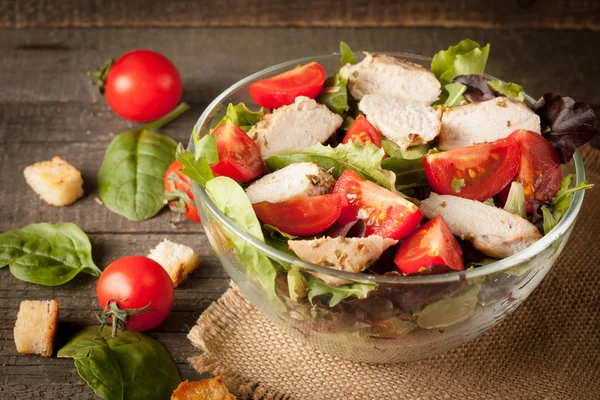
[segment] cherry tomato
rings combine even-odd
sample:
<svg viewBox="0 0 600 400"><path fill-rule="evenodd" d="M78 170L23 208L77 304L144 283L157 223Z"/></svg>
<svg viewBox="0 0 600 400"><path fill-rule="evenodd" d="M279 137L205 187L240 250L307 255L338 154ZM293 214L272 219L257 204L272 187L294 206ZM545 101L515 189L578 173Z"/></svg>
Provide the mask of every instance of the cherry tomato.
<svg viewBox="0 0 600 400"><path fill-rule="evenodd" d="M165 192L171 210L180 213L191 221L200 222L200 218L196 207L194 201L190 178L180 172L184 166L176 160L169 167L165 173L164 182Z"/></svg>
<svg viewBox="0 0 600 400"><path fill-rule="evenodd" d="M161 118L171 111L178 103L182 94L182 82L178 71L171 61L159 53L147 50L134 50L120 57L109 69L104 85L104 94L109 105L114 112L124 118L138 122L147 122Z"/></svg>
<svg viewBox="0 0 600 400"><path fill-rule="evenodd" d="M376 235L397 240L405 237L421 222L422 214L419 207L402 197L372 182L363 179L355 172L349 169L344 171L337 181L333 192L342 195L342 211L337 223L343 225L361 218L366 224L365 236Z"/></svg>
<svg viewBox="0 0 600 400"><path fill-rule="evenodd" d="M174 288L170 277L160 264L147 257L139 256L127 256L119 259L110 264L102 273L97 283L96 292L100 306L104 309L109 302L115 302L121 309L141 309L150 304L149 309L155 310L131 316L125 326L136 331L146 331L154 328L165 320L172 308L174 297Z"/></svg>
<svg viewBox="0 0 600 400"><path fill-rule="evenodd" d="M412 233L402 242L394 259L395 263L402 272L407 275L412 274L429 272L430 267L436 273L446 272L448 269L460 271L464 270L461 247L445 222L441 216L437 216L420 227Z"/></svg>
<svg viewBox="0 0 600 400"><path fill-rule="evenodd" d="M242 130L230 121L226 121L218 127L212 133L216 138L216 143L218 152L219 162L210 166L215 176L226 176L240 183L250 181L261 175L264 171L265 165L258 147L250 137Z"/></svg>
<svg viewBox="0 0 600 400"><path fill-rule="evenodd" d="M283 73L273 77L257 81L249 85L249 91L251 96L258 105L267 108L274 109L294 103L296 97L303 96L314 98L318 95L324 85L325 77L325 69L315 61L305 65Z"/></svg>
<svg viewBox="0 0 600 400"><path fill-rule="evenodd" d="M558 155L552 144L541 135L532 131L522 130L518 130L509 135L517 142L520 152L520 163L518 171L514 181L522 183L524 187L525 198L528 204L528 211L532 211L528 201L532 199L541 201L550 202L558 191L560 187L562 176L560 163ZM510 189L510 183L499 195L500 200L503 204L508 196Z"/></svg>
<svg viewBox="0 0 600 400"><path fill-rule="evenodd" d="M272 203L265 201L254 204L253 207L259 219L265 223L273 226L285 233L292 235L303 236L316 234L322 232L333 224L339 218L341 211L341 196L338 194L328 194L324 195L300 198L277 203Z"/></svg>
<svg viewBox="0 0 600 400"><path fill-rule="evenodd" d="M342 141L342 144L346 144L350 140L355 143L365 143L369 141L381 149L382 143L382 135L363 115L359 115L354 121L351 125Z"/></svg>
<svg viewBox="0 0 600 400"><path fill-rule="evenodd" d="M428 155L423 158L426 175L429 183L436 193L453 195L474 200L482 201L490 198L499 193L515 176L518 170L520 153L518 145L513 138L509 137L492 142L447 151Z"/></svg>

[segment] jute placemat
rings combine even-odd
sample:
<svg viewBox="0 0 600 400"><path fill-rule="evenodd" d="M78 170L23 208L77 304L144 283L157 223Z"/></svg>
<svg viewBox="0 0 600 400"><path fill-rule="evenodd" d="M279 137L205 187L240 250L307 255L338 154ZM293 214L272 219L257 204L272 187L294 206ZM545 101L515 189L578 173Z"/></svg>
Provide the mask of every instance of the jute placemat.
<svg viewBox="0 0 600 400"><path fill-rule="evenodd" d="M189 335L190 341L204 353L189 360L197 370L222 375L230 389L241 398L268 399L511 399L600 399L600 153L588 147L582 151L588 172L588 180L598 186L587 193L577 225L560 259L530 298L505 320L478 338L443 355L419 362L393 365L372 365L349 362L307 348L277 329L233 287L203 313Z"/></svg>

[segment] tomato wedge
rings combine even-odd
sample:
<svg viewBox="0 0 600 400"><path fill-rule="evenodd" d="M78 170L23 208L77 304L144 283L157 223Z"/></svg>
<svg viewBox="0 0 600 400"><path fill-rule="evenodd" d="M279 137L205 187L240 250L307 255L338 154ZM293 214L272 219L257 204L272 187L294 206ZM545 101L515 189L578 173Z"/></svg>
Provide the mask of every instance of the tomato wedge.
<svg viewBox="0 0 600 400"><path fill-rule="evenodd" d="M258 217L263 223L271 225L283 232L292 235L303 236L316 234L322 232L333 224L339 218L342 208L341 203L341 196L338 194L328 194L316 196L293 199L278 203L274 203L263 201L252 205Z"/></svg>
<svg viewBox="0 0 600 400"><path fill-rule="evenodd" d="M550 202L556 194L560 187L562 176L560 163L558 155L552 144L541 135L533 131L521 130L517 130L509 136L515 140L518 145L520 152L520 163L518 171L514 181L522 183L524 187L525 198L528 203L528 211L532 211L528 201L532 199L541 201ZM498 196L502 203L506 202L510 189L510 183Z"/></svg>
<svg viewBox="0 0 600 400"><path fill-rule="evenodd" d="M168 200L170 200L169 205L172 210L180 213L191 221L200 222L200 218L194 202L194 198L191 185L191 181L189 177L181 173L183 165L177 161L174 161L169 167L165 174L164 181L165 193Z"/></svg>
<svg viewBox="0 0 600 400"><path fill-rule="evenodd" d="M428 155L423 158L426 175L429 183L436 193L453 195L474 200L482 201L490 198L497 194L508 184L513 180L519 168L520 150L514 138L509 137L492 142L476 145Z"/></svg>
<svg viewBox="0 0 600 400"><path fill-rule="evenodd" d="M316 62L313 62L296 68L273 77L257 81L249 85L249 91L251 96L257 104L265 108L274 109L294 103L295 98L299 96L305 96L311 98L315 98L321 90L324 84L326 74L324 68Z"/></svg>
<svg viewBox="0 0 600 400"><path fill-rule="evenodd" d="M365 143L369 141L381 149L382 143L382 135L363 115L359 115L351 125L342 141L342 144L346 144L350 140L355 143Z"/></svg>
<svg viewBox="0 0 600 400"><path fill-rule="evenodd" d="M464 270L464 265L462 257L462 250L460 245L441 216L437 216L420 227L404 240L400 246L394 260L400 271L406 275L419 273L432 272L436 273L447 272L448 269L460 271Z"/></svg>
<svg viewBox="0 0 600 400"><path fill-rule="evenodd" d="M363 179L355 172L349 169L344 171L337 181L333 192L342 195L342 210L337 222L343 225L361 218L366 224L365 236L376 235L397 240L407 236L420 222L423 217L419 207L402 197L372 182Z"/></svg>
<svg viewBox="0 0 600 400"><path fill-rule="evenodd" d="M231 178L240 183L249 181L261 175L264 171L265 165L258 147L250 137L242 130L230 121L226 121L218 127L212 133L216 138L216 143L219 159L218 163L211 165L211 169L216 176L226 176Z"/></svg>

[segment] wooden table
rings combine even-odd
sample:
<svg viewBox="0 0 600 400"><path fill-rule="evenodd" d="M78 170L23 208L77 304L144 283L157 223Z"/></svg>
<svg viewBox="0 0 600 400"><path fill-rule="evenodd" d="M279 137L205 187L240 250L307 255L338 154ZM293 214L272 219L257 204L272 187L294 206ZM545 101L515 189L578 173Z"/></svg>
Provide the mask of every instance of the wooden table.
<svg viewBox="0 0 600 400"><path fill-rule="evenodd" d="M201 376L186 363L187 358L199 352L186 340L186 334L204 309L228 287L229 279L213 253L200 224L184 223L174 230L168 222L174 216L166 210L147 222L130 222L97 203L97 174L106 147L115 134L134 126L112 113L84 74L109 58L117 56L132 48L151 48L168 56L178 66L184 81L184 99L192 105L191 110L161 131L186 144L193 124L207 104L224 89L249 73L288 59L336 51L340 40L345 40L355 49L408 52L429 55L466 37L493 44L487 72L521 84L535 97L548 90L567 94L600 108L600 31L539 31L421 28L389 29L265 28L184 28L176 29L142 28L136 29L0 29L0 161L2 167L0 201L0 232L39 222L74 222L90 236L95 263L103 268L116 258L134 254L144 255L164 238L192 246L201 254L201 268L177 290L173 311L165 322L151 334L166 346L180 369L182 378L197 379ZM25 299L58 299L60 306L60 325L57 349L76 330L95 323L98 306L94 290L96 279L83 275L60 287L46 287L18 281L4 268L0 273L0 398L34 398L55 399L94 398L93 393L78 376L72 360L18 355L13 342L13 327L20 302ZM56 208L44 204L26 184L23 175L24 166L49 158L58 154L82 171L85 182L86 196L70 207Z"/></svg>

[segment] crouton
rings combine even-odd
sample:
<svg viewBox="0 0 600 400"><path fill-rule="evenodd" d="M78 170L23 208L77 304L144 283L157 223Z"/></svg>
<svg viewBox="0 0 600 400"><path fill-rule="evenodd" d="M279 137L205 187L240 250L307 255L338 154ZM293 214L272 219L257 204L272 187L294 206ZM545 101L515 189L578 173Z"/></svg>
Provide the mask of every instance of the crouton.
<svg viewBox="0 0 600 400"><path fill-rule="evenodd" d="M219 376L214 378L190 382L186 380L181 383L172 394L171 400L199 400L203 399L208 400L234 400L237 398L231 394L230 394L226 386L224 385L222 377Z"/></svg>
<svg viewBox="0 0 600 400"><path fill-rule="evenodd" d="M166 239L153 248L148 257L159 263L167 272L171 278L174 287L178 287L181 283L187 279L188 275L199 267L199 256L190 247L172 242Z"/></svg>
<svg viewBox="0 0 600 400"><path fill-rule="evenodd" d="M79 171L75 168L56 155L51 161L45 161L36 163L25 168L24 172L25 178L29 186L47 203L54 206L65 206L71 204L84 195L83 186L83 180Z"/></svg>
<svg viewBox="0 0 600 400"><path fill-rule="evenodd" d="M32 301L26 300L21 302L14 330L14 339L16 346L18 352L22 354L38 354L47 357L51 356L53 352L53 343L57 332L59 308L57 300L43 301Z"/></svg>

